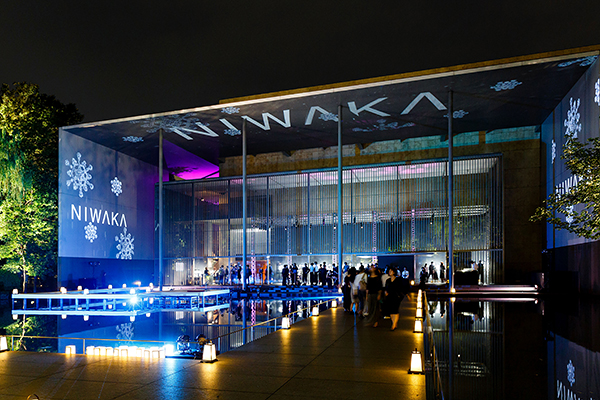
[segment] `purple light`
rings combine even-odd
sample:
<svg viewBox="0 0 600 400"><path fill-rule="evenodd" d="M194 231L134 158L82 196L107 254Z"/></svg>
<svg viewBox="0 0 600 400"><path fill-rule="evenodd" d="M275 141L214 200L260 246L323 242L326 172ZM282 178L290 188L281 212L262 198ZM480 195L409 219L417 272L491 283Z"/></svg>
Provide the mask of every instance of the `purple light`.
<svg viewBox="0 0 600 400"><path fill-rule="evenodd" d="M219 177L219 167L165 140L163 141L164 155L167 169L173 174L185 180L201 179L208 176L215 177Z"/></svg>

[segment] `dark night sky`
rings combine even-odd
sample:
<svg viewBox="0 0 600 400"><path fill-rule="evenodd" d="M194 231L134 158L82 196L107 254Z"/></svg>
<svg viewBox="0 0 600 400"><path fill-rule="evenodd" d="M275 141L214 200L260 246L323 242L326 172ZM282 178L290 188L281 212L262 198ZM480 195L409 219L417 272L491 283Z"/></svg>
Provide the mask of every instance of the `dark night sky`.
<svg viewBox="0 0 600 400"><path fill-rule="evenodd" d="M214 104L221 99L453 65L590 45L600 44L600 1L561 1L515 0L492 2L470 1L327 1L131 1L25 1L4 1L0 9L0 82L26 81L39 84L43 92L56 95L62 102L75 102L87 121L100 120Z"/></svg>

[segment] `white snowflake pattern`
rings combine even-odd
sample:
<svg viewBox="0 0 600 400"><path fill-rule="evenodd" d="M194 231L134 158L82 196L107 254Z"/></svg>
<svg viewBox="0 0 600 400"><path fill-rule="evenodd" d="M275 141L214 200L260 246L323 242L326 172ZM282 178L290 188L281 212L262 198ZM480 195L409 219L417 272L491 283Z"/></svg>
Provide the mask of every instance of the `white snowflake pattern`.
<svg viewBox="0 0 600 400"><path fill-rule="evenodd" d="M573 98L570 98L570 108L567 113L567 117L564 121L564 125L566 129L566 135L571 136L575 139L577 139L578 135L582 128L582 124L580 122L579 124L580 118L579 108L580 104L580 99L576 99L578 100L574 102Z"/></svg>
<svg viewBox="0 0 600 400"><path fill-rule="evenodd" d="M234 136L241 135L241 131L237 129L226 129L224 132L224 134L231 136Z"/></svg>
<svg viewBox="0 0 600 400"><path fill-rule="evenodd" d="M235 114L239 113L240 109L241 108L229 106L222 109L221 112L224 113L231 115L231 114Z"/></svg>
<svg viewBox="0 0 600 400"><path fill-rule="evenodd" d="M568 224L572 224L574 218L572 214L573 210L573 206L568 206L564 209L566 210L566 215L565 220Z"/></svg>
<svg viewBox="0 0 600 400"><path fill-rule="evenodd" d="M132 259L134 252L134 238L131 233L127 233L127 229L128 228L124 227L123 232L118 235L120 236L115 236L115 239L118 243L116 247L119 251L116 256L117 259Z"/></svg>
<svg viewBox="0 0 600 400"><path fill-rule="evenodd" d="M492 89L498 92L501 91L514 89L515 87L522 84L523 83L513 79L514 80L506 81L501 81L497 82L495 86L490 86L490 89Z"/></svg>
<svg viewBox="0 0 600 400"><path fill-rule="evenodd" d="M577 59L564 62L563 62L557 65L561 68L565 67L570 66L570 65L579 63L579 66L583 67L586 66L590 65L596 60L598 56L589 56L587 57L579 58Z"/></svg>
<svg viewBox="0 0 600 400"><path fill-rule="evenodd" d="M121 340L125 340L129 341L133 339L134 335L134 328L132 323L124 323L119 325L118 326L117 324L116 329L119 333L117 335L117 339Z"/></svg>
<svg viewBox="0 0 600 400"><path fill-rule="evenodd" d="M553 164L556 157L556 143L553 138L552 143L552 162Z"/></svg>
<svg viewBox="0 0 600 400"><path fill-rule="evenodd" d="M458 119L462 118L468 114L470 113L466 111L461 109L461 110L454 111L452 115L453 115L453 119ZM445 114L444 117L447 118L449 114Z"/></svg>
<svg viewBox="0 0 600 400"><path fill-rule="evenodd" d="M84 227L85 233L85 239L90 241L91 244L94 240L98 238L97 233L97 227L90 222Z"/></svg>
<svg viewBox="0 0 600 400"><path fill-rule="evenodd" d="M111 185L111 191L118 197L122 192L122 183L116 176L114 179L110 181Z"/></svg>
<svg viewBox="0 0 600 400"><path fill-rule="evenodd" d="M594 100L600 107L600 77L595 84L595 95Z"/></svg>
<svg viewBox="0 0 600 400"><path fill-rule="evenodd" d="M88 173L93 169L92 164L88 165L86 161L81 159L81 155L78 151L76 154L77 159L73 158L72 159L70 164L68 160L65 160L65 165L71 168L66 172L70 179L66 181L67 186L72 186L75 191L79 190L79 197L83 197L83 191L93 190L95 186L91 183L92 175Z"/></svg>
<svg viewBox="0 0 600 400"><path fill-rule="evenodd" d="M122 141L134 143L142 142L144 141L143 137L133 136L127 136L122 138L124 140Z"/></svg>
<svg viewBox="0 0 600 400"><path fill-rule="evenodd" d="M320 115L319 118L320 119L324 121L331 121L338 122L338 118L337 114L331 113L324 113Z"/></svg>
<svg viewBox="0 0 600 400"><path fill-rule="evenodd" d="M378 125L372 124L374 125L363 128L357 127L351 129L356 132L372 132L377 130L381 131L390 130L395 130L407 127L415 126L415 124L411 122L406 123L401 125L400 123L396 122L386 123L386 119L381 119L376 121Z"/></svg>
<svg viewBox="0 0 600 400"><path fill-rule="evenodd" d="M572 387L575 382L575 368L572 363L572 360L569 360L569 362L567 365L567 379Z"/></svg>

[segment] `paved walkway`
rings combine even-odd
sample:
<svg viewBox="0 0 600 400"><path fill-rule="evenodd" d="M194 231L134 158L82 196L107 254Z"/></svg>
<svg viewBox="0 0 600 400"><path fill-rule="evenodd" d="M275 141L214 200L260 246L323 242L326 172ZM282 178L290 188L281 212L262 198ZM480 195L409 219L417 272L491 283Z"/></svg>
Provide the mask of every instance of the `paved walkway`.
<svg viewBox="0 0 600 400"><path fill-rule="evenodd" d="M175 359L150 360L79 356L45 353L8 352L0 353L0 399L25 399L34 393L41 399L220 399L380 399L396 398L407 399L425 398L425 376L408 374L410 352L416 347L422 348L422 337L412 332L415 306L414 297L403 300L399 328L391 333L389 320L383 320L378 328L368 327L341 308L327 310L318 317L295 323L290 330L281 330L232 351L220 355L218 363L206 364L191 360Z"/></svg>

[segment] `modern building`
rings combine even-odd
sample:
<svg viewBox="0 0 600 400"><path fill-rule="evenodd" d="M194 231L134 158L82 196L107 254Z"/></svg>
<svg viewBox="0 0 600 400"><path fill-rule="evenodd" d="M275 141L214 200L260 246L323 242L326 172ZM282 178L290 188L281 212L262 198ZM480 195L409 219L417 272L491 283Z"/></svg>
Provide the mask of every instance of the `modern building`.
<svg viewBox="0 0 600 400"><path fill-rule="evenodd" d="M324 263L328 265L377 263L406 267L415 278L422 266L434 264L439 279L440 263L451 267L452 283L465 283L459 271L471 268L471 262L484 265L478 280L485 284L537 283L546 286L559 283L583 292L600 292L598 244L528 219L549 192L577 184L579 177L572 177L560 157L566 130L577 133L579 141L599 136L600 88L598 46L377 78L222 101L219 105L63 127L60 131L59 281L64 284L142 281L168 285L192 285L201 282L205 273L245 262L255 282L276 277L284 264Z"/></svg>

